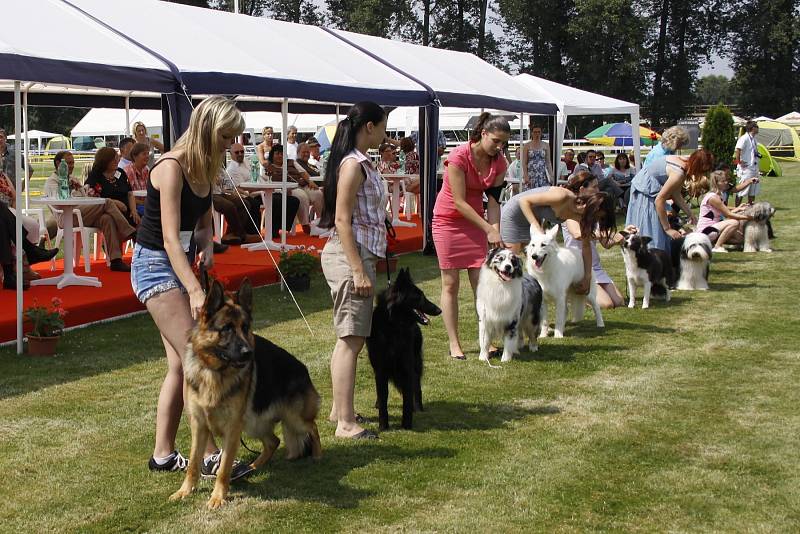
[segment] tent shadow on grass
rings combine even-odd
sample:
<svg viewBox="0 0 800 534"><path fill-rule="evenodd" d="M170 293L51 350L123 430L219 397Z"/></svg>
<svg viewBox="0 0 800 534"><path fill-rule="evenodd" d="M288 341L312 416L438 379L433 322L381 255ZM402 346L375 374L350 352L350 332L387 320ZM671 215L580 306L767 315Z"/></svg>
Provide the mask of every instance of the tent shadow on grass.
<svg viewBox="0 0 800 534"><path fill-rule="evenodd" d="M233 487L233 494L240 493L270 501L286 500L305 502L316 502L337 508L349 509L358 507L361 500L374 496L377 492L342 483L352 472L362 469L376 462L383 464L402 463L412 460L434 461L452 458L457 454L455 449L443 447L429 447L413 448L378 442L363 442L358 444L336 445L323 449L323 458L318 461L307 459L290 462L285 460L281 450L267 466L244 483Z"/></svg>

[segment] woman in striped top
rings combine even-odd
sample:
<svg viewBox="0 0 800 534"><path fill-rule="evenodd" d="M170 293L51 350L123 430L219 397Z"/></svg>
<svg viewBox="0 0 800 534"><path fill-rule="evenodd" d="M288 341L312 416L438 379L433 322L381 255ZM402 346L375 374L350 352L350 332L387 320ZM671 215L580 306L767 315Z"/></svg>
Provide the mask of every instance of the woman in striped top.
<svg viewBox="0 0 800 534"><path fill-rule="evenodd" d="M327 164L335 172L326 172L324 189L324 207L319 226L334 229L322 252L322 267L333 298L333 317L337 340L331 359L333 398L330 420L337 423L336 437L374 440L378 435L362 427L353 406L356 363L357 357L370 333L375 282L375 262L386 255L385 202L384 187L381 177L366 154L370 148L376 148L385 140L386 112L379 106L371 102L362 102L353 106L337 127Z"/></svg>

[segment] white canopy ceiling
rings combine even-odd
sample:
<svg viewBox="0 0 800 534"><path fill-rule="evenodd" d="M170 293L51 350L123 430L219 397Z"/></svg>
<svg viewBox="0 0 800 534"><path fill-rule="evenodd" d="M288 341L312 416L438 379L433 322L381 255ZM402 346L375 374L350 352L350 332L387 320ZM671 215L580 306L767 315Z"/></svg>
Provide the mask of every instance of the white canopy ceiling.
<svg viewBox="0 0 800 534"><path fill-rule="evenodd" d="M340 36L366 52L379 56L382 60L423 83L434 91L442 105L458 107L492 107L517 111L555 114L553 98L536 90L523 87L509 75L471 54L429 47L338 30L328 30Z"/></svg>

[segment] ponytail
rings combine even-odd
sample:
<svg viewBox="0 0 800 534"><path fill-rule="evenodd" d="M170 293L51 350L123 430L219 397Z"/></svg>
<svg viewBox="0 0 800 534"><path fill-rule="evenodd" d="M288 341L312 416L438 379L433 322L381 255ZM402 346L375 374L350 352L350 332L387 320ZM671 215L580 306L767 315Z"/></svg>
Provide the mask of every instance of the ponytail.
<svg viewBox="0 0 800 534"><path fill-rule="evenodd" d="M320 228L330 228L334 226L339 170L340 165L345 156L355 148L357 133L369 122L377 124L386 121L386 113L383 108L372 102L359 102L350 108L345 118L338 123L336 131L325 167L326 168L323 192L324 205L319 224Z"/></svg>
<svg viewBox="0 0 800 534"><path fill-rule="evenodd" d="M470 141L474 143L480 140L484 129L488 132L502 132L511 135L511 129L506 119L502 116L496 116L486 112L484 112L479 115L477 124L470 133Z"/></svg>

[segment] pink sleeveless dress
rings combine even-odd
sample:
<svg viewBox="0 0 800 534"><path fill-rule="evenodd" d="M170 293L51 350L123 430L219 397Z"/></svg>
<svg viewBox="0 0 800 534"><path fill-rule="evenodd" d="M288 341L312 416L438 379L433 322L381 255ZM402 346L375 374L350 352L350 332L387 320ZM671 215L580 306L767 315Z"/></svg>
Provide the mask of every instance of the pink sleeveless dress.
<svg viewBox="0 0 800 534"><path fill-rule="evenodd" d="M507 163L501 152L492 160L488 173L482 177L475 168L469 141L453 150L444 163L445 167L443 186L436 199L433 215L432 232L440 269L454 269L479 268L485 259L488 247L486 233L463 217L455 207L449 180L449 169L454 165L465 173L466 200L473 209L482 217L484 213L483 202L483 191L492 186L498 176L506 171Z"/></svg>

